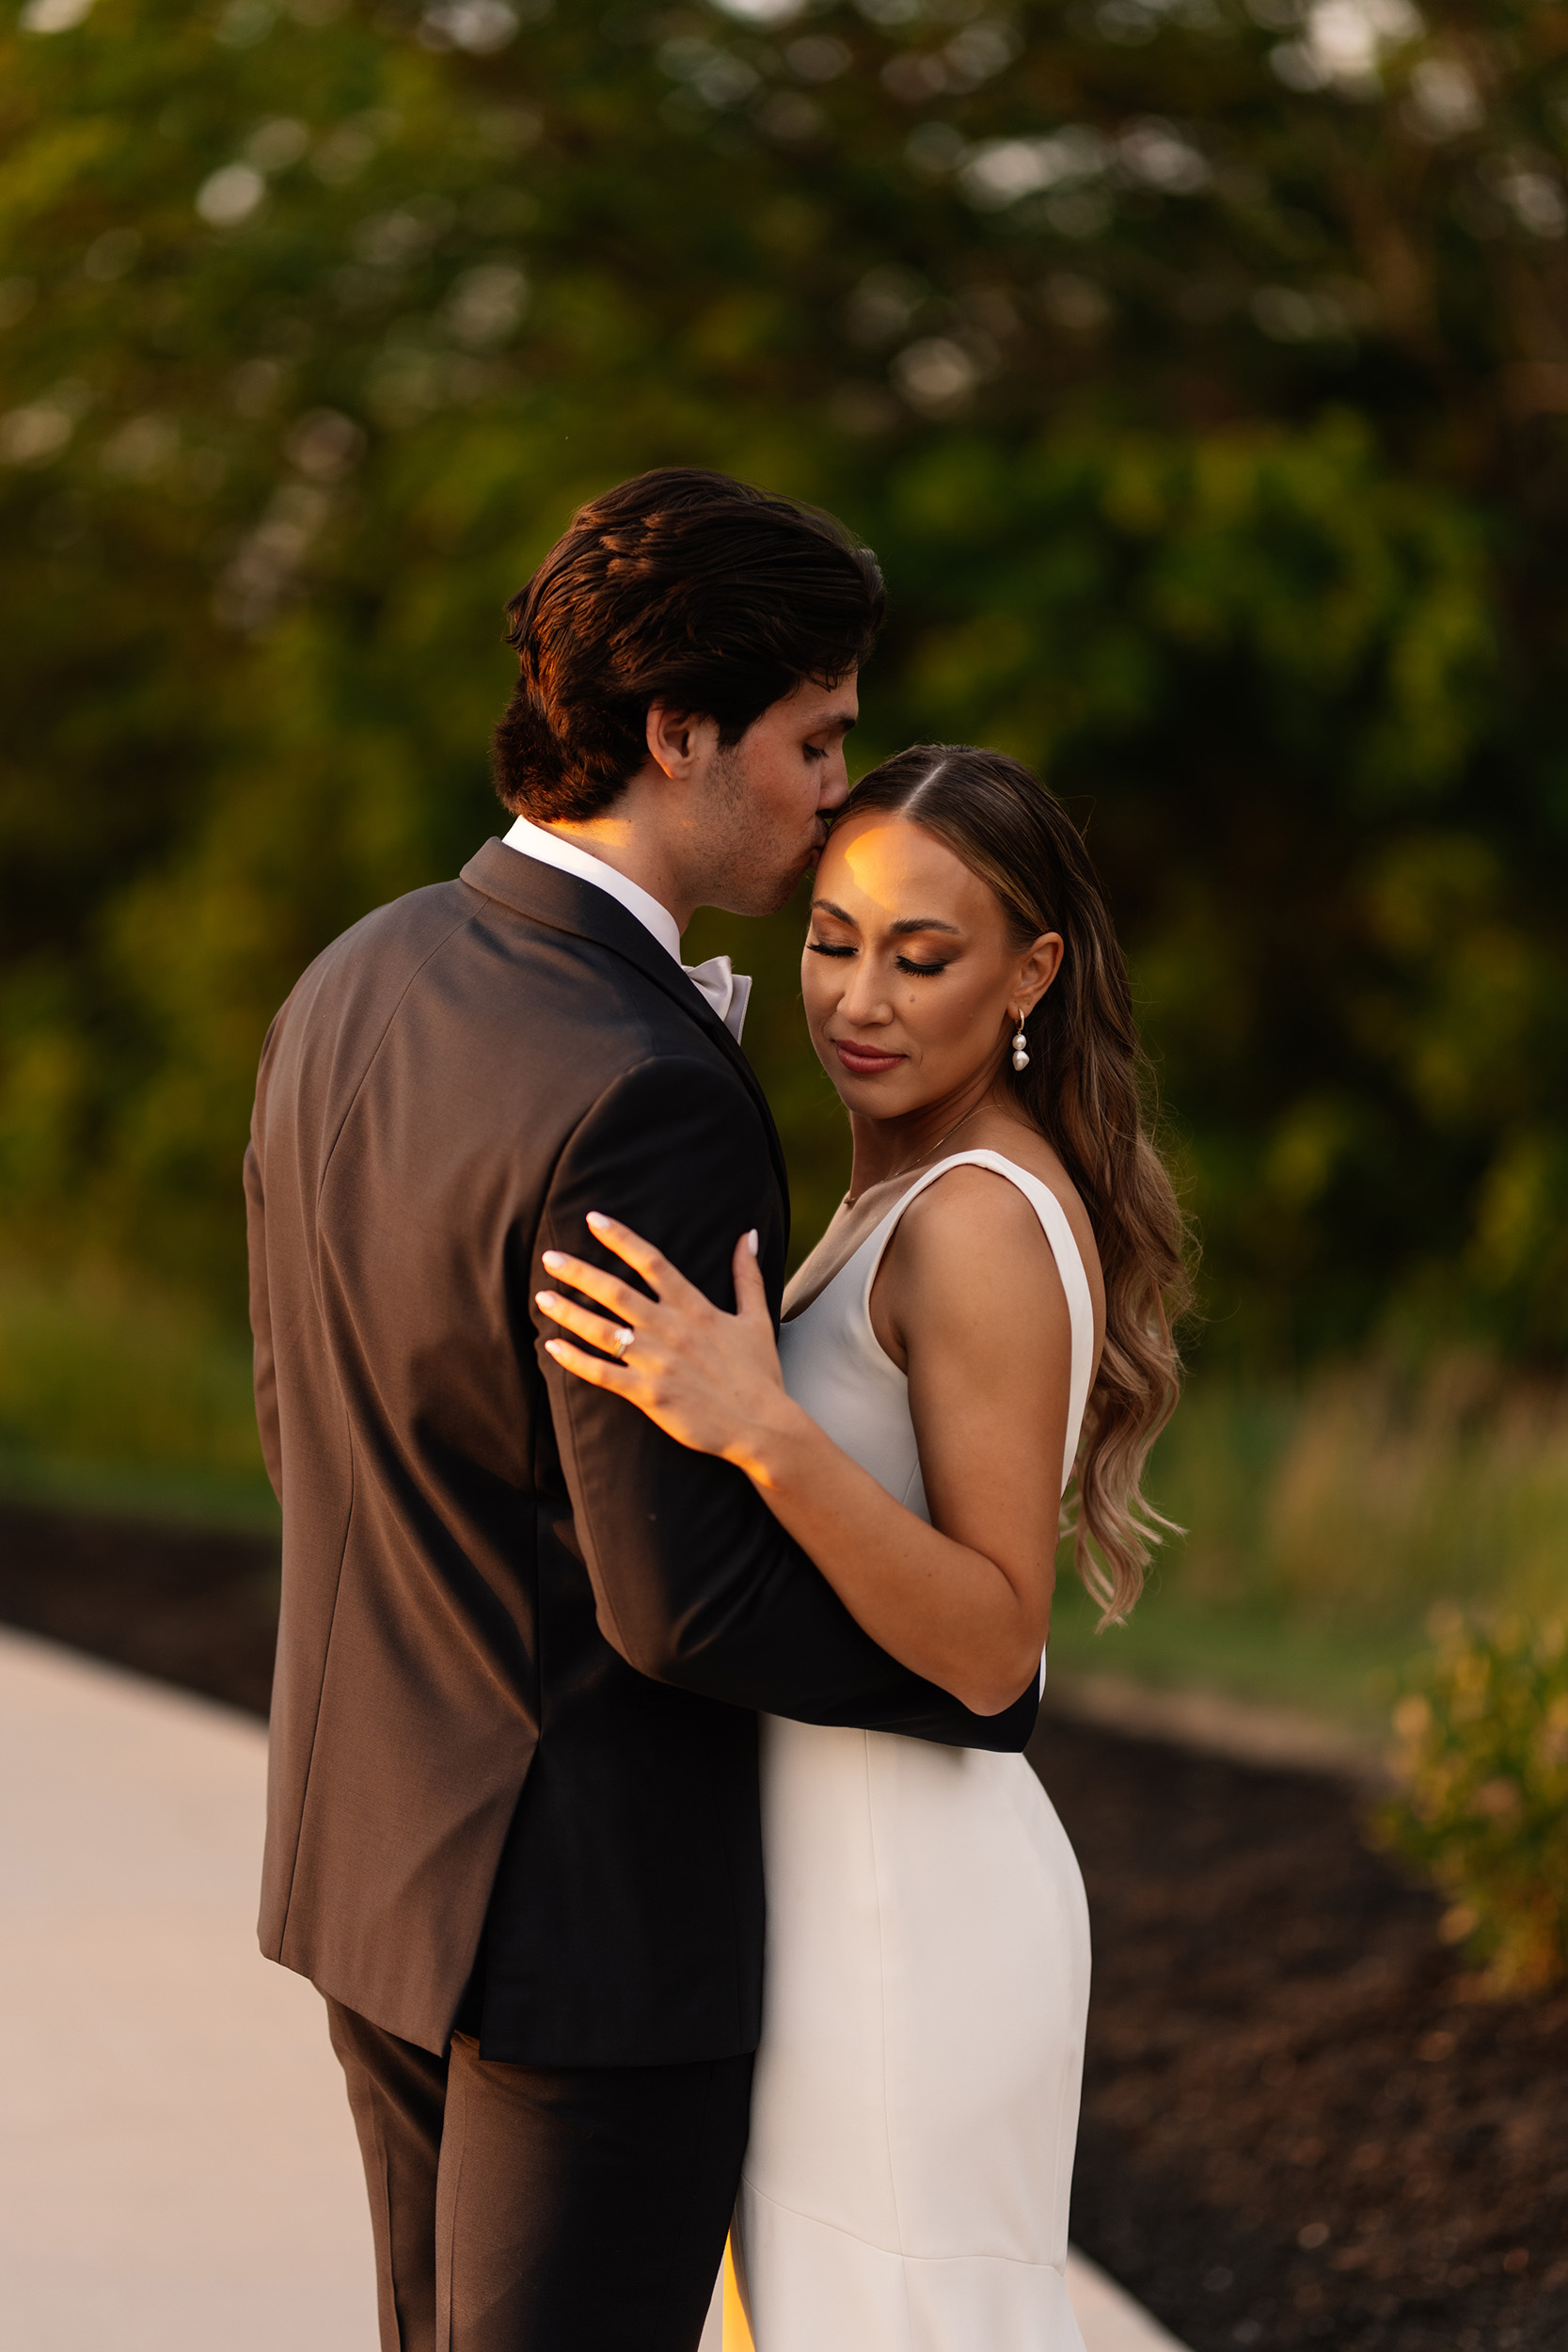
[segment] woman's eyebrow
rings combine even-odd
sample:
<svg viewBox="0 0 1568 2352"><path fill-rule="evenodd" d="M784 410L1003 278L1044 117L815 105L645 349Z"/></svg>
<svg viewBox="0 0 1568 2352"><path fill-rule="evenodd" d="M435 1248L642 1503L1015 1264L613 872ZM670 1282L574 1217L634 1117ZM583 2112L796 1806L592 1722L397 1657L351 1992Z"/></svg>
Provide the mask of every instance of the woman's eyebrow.
<svg viewBox="0 0 1568 2352"><path fill-rule="evenodd" d="M940 918L921 916L897 920L888 927L889 936L903 937L926 931L939 931L961 937L960 928ZM828 914L853 928L860 928L856 919L838 904L824 898L817 898L812 901L812 911Z"/></svg>

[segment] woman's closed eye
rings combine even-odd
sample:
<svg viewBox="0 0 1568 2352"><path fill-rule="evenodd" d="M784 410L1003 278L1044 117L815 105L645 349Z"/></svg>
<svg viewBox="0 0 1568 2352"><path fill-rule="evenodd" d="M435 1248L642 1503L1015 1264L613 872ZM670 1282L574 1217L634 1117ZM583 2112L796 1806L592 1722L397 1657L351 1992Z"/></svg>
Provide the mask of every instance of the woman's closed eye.
<svg viewBox="0 0 1568 2352"><path fill-rule="evenodd" d="M950 967L947 959L924 962L908 957L895 957L895 966L901 973L914 977L936 977ZM855 945L808 939L806 945L808 952L836 960L845 960L854 956L860 951Z"/></svg>

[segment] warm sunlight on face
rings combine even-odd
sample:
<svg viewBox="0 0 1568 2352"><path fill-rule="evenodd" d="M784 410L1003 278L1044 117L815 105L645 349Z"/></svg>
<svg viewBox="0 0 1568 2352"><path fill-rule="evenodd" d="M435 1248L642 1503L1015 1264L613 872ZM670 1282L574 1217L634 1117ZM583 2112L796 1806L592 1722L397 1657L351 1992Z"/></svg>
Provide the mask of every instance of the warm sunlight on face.
<svg viewBox="0 0 1568 2352"><path fill-rule="evenodd" d="M826 688L809 679L762 713L735 746L718 751L700 812L707 834L707 854L719 877L712 885L712 901L738 914L763 914L783 907L823 844L829 819L848 795L844 742L858 715L857 679L852 675Z"/></svg>
<svg viewBox="0 0 1568 2352"><path fill-rule="evenodd" d="M1043 995L1060 962L1061 939L1052 932L1021 953L993 892L934 835L901 816L876 810L846 820L831 836L816 873L811 928L802 959L802 990L807 1019L817 1054L851 1112L875 1119L900 1118L932 1104L958 1100L1000 1067L1013 1020Z"/></svg>

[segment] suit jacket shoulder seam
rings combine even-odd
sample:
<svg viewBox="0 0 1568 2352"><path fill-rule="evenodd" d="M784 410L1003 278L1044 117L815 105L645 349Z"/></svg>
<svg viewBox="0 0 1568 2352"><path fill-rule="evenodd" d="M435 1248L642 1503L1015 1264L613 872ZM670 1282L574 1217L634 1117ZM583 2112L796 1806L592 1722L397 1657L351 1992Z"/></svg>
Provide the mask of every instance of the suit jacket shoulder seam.
<svg viewBox="0 0 1568 2352"><path fill-rule="evenodd" d="M422 972L456 933L474 920L472 910L466 910L434 943L406 976L356 1078L324 1158L316 1192L318 1210L336 1153L351 1116L405 997Z"/></svg>

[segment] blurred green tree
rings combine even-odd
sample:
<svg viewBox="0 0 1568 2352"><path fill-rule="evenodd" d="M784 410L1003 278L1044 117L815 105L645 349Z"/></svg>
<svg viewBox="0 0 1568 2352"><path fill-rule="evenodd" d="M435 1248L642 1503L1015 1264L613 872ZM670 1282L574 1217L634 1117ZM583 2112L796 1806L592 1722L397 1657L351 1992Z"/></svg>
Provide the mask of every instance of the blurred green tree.
<svg viewBox="0 0 1568 2352"><path fill-rule="evenodd" d="M8 724L0 761L0 1215L30 1247L130 1252L229 1301L238 1297L234 1176L264 1023L315 947L372 903L452 867L493 823L483 746L508 682L499 610L581 496L647 463L705 461L834 506L881 551L895 616L864 696L870 752L919 736L999 741L1040 765L1085 820L1117 908L1206 1238L1210 1346L1283 1361L1387 1325L1476 1328L1537 1356L1568 1339L1563 871L1568 803L1561 531L1568 385L1568 20L1557 7L1371 0L875 0L550 9L546 0L272 1L29 0L0 41L0 575ZM839 1122L792 1008L795 929L703 922L703 949L729 944L769 978L752 1034L787 1133L803 1231L821 1222L843 1172Z"/></svg>

